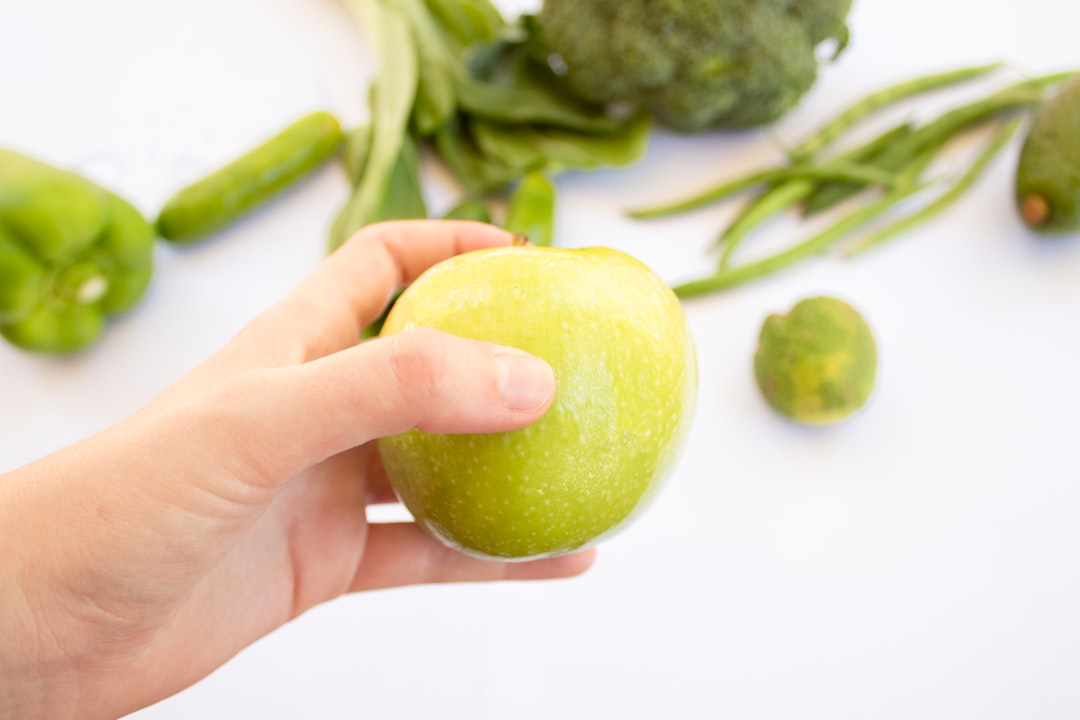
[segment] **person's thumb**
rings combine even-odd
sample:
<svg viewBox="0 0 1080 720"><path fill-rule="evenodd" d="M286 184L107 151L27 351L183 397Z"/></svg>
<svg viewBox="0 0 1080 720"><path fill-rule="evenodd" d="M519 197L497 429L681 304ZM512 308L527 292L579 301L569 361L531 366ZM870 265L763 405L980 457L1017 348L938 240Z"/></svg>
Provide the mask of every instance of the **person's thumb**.
<svg viewBox="0 0 1080 720"><path fill-rule="evenodd" d="M257 398L252 417L262 425L267 452L278 455L294 472L322 459L374 439L415 428L432 433L479 433L509 431L528 425L543 415L555 397L556 381L552 369L544 360L516 349L457 337L428 328L419 328L374 340L302 365L271 371L276 377Z"/></svg>

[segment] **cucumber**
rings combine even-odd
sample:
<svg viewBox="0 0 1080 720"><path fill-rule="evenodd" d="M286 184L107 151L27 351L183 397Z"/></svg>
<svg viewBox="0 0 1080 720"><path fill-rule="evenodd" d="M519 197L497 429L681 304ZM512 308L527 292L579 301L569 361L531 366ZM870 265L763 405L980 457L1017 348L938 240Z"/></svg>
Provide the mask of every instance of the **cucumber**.
<svg viewBox="0 0 1080 720"><path fill-rule="evenodd" d="M304 116L279 133L223 167L179 191L168 200L160 211L155 224L159 236L176 244L187 244L202 239L231 224L281 192L319 166L336 152L344 137L338 120L329 112L319 111Z"/></svg>

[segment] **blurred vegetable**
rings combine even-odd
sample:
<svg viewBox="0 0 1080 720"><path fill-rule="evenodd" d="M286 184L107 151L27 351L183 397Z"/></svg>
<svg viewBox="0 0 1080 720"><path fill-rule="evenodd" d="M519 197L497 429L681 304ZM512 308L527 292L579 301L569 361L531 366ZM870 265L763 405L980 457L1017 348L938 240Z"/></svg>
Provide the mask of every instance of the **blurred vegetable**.
<svg viewBox="0 0 1080 720"><path fill-rule="evenodd" d="M301 118L279 133L218 170L174 194L161 209L156 222L157 232L166 240L183 244L194 242L219 230L242 217L304 177L336 152L342 140L341 128L336 118L328 112L315 112Z"/></svg>
<svg viewBox="0 0 1080 720"><path fill-rule="evenodd" d="M927 221L944 211L961 197L981 175L987 166L1001 151L1014 136L1020 125L1020 119L1013 119L1002 125L965 172L950 187L921 209L898 219L889 224L870 233L846 250L846 254L855 255L875 247Z"/></svg>
<svg viewBox="0 0 1080 720"><path fill-rule="evenodd" d="M729 179L687 198L653 208L629 212L634 217L656 217L699 207L759 184L765 187L722 232L718 244L724 246L717 270L711 276L677 285L674 289L679 296L686 297L727 289L771 274L820 253L887 214L933 184L923 174L964 131L994 123L999 118L1020 115L1040 105L1048 89L1072 77L1074 73L1058 73L1026 79L991 94L953 108L918 126L907 121L886 131L859 146L826 159L814 157L852 125L889 104L924 91L985 75L998 65L985 65L917 78L878 91L850 106L788 153L788 164ZM859 205L827 228L772 255L732 267L731 260L737 247L754 229L773 216L800 203L806 216L831 208L855 194L869 188L883 194ZM877 245L932 218L954 203L968 190L1014 134L1019 123L1009 121L989 140L962 176L928 202L857 241L847 250L850 256Z"/></svg>
<svg viewBox="0 0 1080 720"><path fill-rule="evenodd" d="M504 226L507 230L525 236L534 246L551 246L554 234L554 217L556 193L555 185L542 173L533 171L521 180L511 197Z"/></svg>
<svg viewBox="0 0 1080 720"><path fill-rule="evenodd" d="M1080 119L1080 77L1071 81L1040 107L1024 141L1016 171L1015 187L1016 201L1022 219L1029 228L1044 235L1080 232Z"/></svg>
<svg viewBox="0 0 1080 720"><path fill-rule="evenodd" d="M394 167L410 137L417 147L432 150L428 158L447 167L470 198L503 197L530 173L554 173L630 164L644 152L650 126L647 114L618 115L572 97L562 89L550 67L529 54L535 26L529 15L510 25L487 0L343 0L376 45L379 73L369 94L372 118L371 131L360 128L352 132L346 150L347 168L356 188L331 228L329 245L332 250L363 225L400 216L403 206L416 213L419 203L401 203L401 197L420 197L421 171L415 172L413 187L394 181Z"/></svg>
<svg viewBox="0 0 1080 720"><path fill-rule="evenodd" d="M467 220L489 223L491 222L491 217L490 212L485 202L480 198L469 197L464 199L447 211L443 216L444 219Z"/></svg>
<svg viewBox="0 0 1080 720"><path fill-rule="evenodd" d="M547 57L563 72L563 84L585 100L598 103L629 103L648 108L660 121L679 131L692 132L715 126L747 126L773 121L797 103L817 79L819 46L829 39L835 43L833 58L841 52L849 40L846 22L852 0L685 0L681 2L653 2L649 0L544 0L536 20L540 28L537 54Z"/></svg>
<svg viewBox="0 0 1080 720"><path fill-rule="evenodd" d="M859 312L846 302L832 297L815 297L799 301L787 315L773 314L766 319L761 330L754 360L755 379L764 399L776 411L790 419L803 424L822 425L838 422L863 407L871 395L875 384L877 364L877 346L871 330Z"/></svg>
<svg viewBox="0 0 1080 720"><path fill-rule="evenodd" d="M87 179L9 150L0 150L0 333L13 344L29 350L51 353L67 353L82 349L100 337L108 316L128 310L142 297L151 279L154 236L151 226L131 204Z"/></svg>

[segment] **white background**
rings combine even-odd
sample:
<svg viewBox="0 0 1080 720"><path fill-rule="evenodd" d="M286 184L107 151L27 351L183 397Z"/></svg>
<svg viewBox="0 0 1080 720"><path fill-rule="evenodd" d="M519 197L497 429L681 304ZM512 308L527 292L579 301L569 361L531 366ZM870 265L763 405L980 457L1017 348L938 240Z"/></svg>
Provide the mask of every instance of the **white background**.
<svg viewBox="0 0 1080 720"><path fill-rule="evenodd" d="M203 717L314 718L722 718L759 720L877 718L1080 718L1080 497L1076 410L1080 403L1080 238L1042 241L1023 231L1012 208L1011 191L1018 144L1013 144L964 201L936 222L857 262L825 257L754 285L687 303L701 365L699 413L680 469L649 513L602 549L595 569L577 580L525 585L427 587L351 596L316 609L253 646L199 685L134 716L141 720ZM190 0L186 2L0 0L0 143L79 170L122 192L151 217L169 193L311 109L329 108L350 124L365 117L364 92L373 69L365 40L332 0ZM779 149L870 89L923 73L1002 58L1012 68L991 82L935 95L899 111L920 118L1018 76L1079 66L1080 4L1072 0L978 3L967 0L855 0L851 46L795 111L768 130L686 137L657 134L645 159L630 170L562 177L558 245L609 244L641 257L672 283L709 272L705 248L737 206L726 205L650 224L626 220L622 208L672 197L722 177L780 160ZM0 344L0 469L10 469L120 419L172 382L307 273L321 259L326 227L347 193L341 171L330 165L266 209L203 245L157 248L157 275L148 296L91 350L69 359L32 356ZM764 407L753 384L749 360L765 315L819 292L846 298L862 311L880 339L880 384L866 411L841 426L813 431L788 424ZM771 225L746 255L802 236L808 228L790 222ZM450 202L450 186L438 175L429 189L436 211Z"/></svg>

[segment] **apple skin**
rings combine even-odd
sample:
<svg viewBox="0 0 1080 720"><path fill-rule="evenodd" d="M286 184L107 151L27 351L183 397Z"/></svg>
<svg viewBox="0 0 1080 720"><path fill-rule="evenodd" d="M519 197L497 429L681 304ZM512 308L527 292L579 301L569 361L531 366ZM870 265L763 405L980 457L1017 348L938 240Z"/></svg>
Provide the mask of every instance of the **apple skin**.
<svg viewBox="0 0 1080 720"><path fill-rule="evenodd" d="M546 360L555 371L557 387L554 403L538 422L516 431L488 434L431 434L416 430L378 440L378 449L392 487L418 522L447 545L474 556L512 560L553 556L589 547L627 525L653 498L679 456L692 421L697 395L697 367L693 341L679 301L664 282L643 263L613 248L562 249L525 246L480 250L456 256L429 269L400 295L380 333L385 336L421 325L464 337L520 348Z"/></svg>

